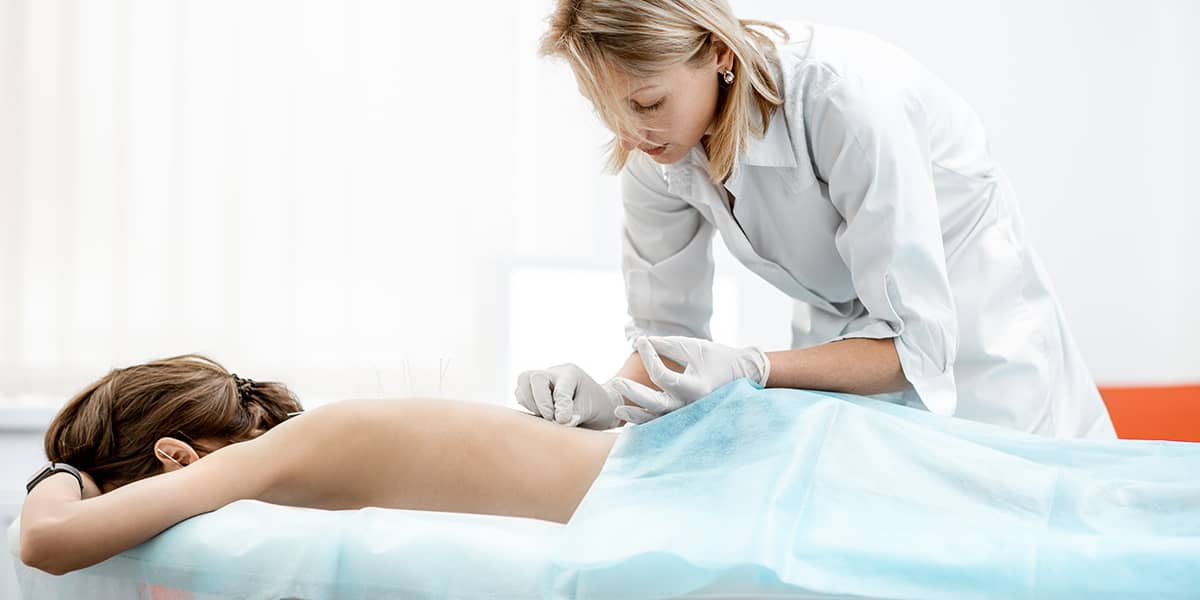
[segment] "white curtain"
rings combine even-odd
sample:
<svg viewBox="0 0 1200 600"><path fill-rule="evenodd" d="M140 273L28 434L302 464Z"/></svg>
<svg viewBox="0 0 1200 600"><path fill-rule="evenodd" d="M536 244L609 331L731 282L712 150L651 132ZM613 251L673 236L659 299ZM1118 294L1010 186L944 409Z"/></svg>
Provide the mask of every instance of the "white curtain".
<svg viewBox="0 0 1200 600"><path fill-rule="evenodd" d="M508 401L507 311L518 181L531 131L517 130L513 107L537 95L514 84L538 59L513 43L517 20L532 16L500 3L476 2L466 11L456 3L125 0L5 0L0 6L0 365L0 403L57 405L71 392L112 367L184 352L205 352L244 376L288 381L308 399L416 393Z"/></svg>

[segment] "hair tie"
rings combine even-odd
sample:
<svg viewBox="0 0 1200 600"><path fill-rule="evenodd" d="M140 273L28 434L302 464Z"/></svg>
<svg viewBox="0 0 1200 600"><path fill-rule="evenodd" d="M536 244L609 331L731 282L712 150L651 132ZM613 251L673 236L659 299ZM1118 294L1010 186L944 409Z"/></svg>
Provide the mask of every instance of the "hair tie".
<svg viewBox="0 0 1200 600"><path fill-rule="evenodd" d="M248 400L254 388L255 382L251 379L239 377L235 372L232 376L235 382L237 393L240 402L244 403Z"/></svg>

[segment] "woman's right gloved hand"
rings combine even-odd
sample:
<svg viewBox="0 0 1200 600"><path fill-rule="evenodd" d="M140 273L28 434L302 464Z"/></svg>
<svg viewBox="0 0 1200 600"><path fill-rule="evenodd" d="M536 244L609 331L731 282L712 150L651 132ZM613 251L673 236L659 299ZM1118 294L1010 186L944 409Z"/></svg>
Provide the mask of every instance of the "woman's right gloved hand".
<svg viewBox="0 0 1200 600"><path fill-rule="evenodd" d="M615 408L625 403L621 394L608 384L599 384L577 365L568 363L546 369L521 372L519 376L515 394L518 403L534 414L566 426L579 426L600 430L616 427L620 423L614 413Z"/></svg>

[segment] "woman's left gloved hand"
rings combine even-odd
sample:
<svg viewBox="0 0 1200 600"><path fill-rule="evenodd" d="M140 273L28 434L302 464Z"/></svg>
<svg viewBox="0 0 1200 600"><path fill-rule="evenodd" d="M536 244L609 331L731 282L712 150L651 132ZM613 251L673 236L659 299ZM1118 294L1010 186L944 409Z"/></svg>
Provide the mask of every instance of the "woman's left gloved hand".
<svg viewBox="0 0 1200 600"><path fill-rule="evenodd" d="M770 371L770 363L765 353L755 347L735 348L699 338L676 336L643 336L635 339L634 346L642 361L650 380L663 391L658 391L626 378L614 378L609 384L628 399L642 408L622 404L615 409L615 417L633 423L644 423L696 401L729 382L747 377L765 387ZM660 355L673 361L685 368L681 373L670 370L664 363Z"/></svg>

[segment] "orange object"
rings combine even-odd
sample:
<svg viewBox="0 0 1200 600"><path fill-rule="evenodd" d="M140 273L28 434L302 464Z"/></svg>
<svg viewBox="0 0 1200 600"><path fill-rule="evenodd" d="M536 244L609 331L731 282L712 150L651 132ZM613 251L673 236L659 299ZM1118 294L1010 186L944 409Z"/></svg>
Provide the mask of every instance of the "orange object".
<svg viewBox="0 0 1200 600"><path fill-rule="evenodd" d="M1200 385L1175 386L1099 387L1100 392L1109 412L1119 439L1149 439L1200 442Z"/></svg>

